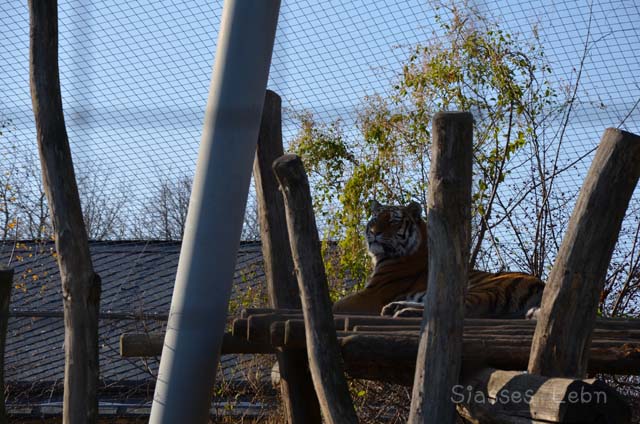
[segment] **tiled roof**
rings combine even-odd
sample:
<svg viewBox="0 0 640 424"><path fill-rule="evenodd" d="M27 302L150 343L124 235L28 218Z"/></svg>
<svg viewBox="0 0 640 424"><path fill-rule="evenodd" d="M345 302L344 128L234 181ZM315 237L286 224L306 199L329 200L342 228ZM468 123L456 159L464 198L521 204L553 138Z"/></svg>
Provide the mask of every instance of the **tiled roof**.
<svg viewBox="0 0 640 424"><path fill-rule="evenodd" d="M138 392L152 391L159 360L155 358L122 358L119 354L119 336L125 332L162 331L166 322L152 319L136 320L109 317L123 313L168 315L180 248L180 242L133 241L109 241L105 242L91 242L90 247L95 270L101 276L102 282L100 333L100 356L101 390L103 394L110 393L116 397L122 397L123 391ZM64 332L60 281L52 243L19 242L0 246L0 261L15 268L15 274L11 302L12 315L9 320L5 358L5 381L8 387L10 399L29 401L45 397L58 390L63 380L64 364ZM261 248L258 242L241 243L238 255L232 296L237 296L246 289L263 283L264 277ZM223 356L221 368L229 380L244 357L237 355Z"/></svg>

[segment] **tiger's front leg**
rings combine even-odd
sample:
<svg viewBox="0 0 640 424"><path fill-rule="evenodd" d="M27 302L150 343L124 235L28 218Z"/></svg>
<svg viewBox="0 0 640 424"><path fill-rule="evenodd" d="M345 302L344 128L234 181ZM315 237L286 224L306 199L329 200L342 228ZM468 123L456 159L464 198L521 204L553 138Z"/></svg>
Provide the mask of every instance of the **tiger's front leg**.
<svg viewBox="0 0 640 424"><path fill-rule="evenodd" d="M421 302L407 301L395 301L384 306L381 312L381 316L394 317L422 317L424 313L424 306ZM531 307L522 318L529 320L538 320L540 309L539 307Z"/></svg>
<svg viewBox="0 0 640 424"><path fill-rule="evenodd" d="M394 301L384 306L381 312L381 316L396 317L422 317L424 312L424 306L422 302L408 301Z"/></svg>

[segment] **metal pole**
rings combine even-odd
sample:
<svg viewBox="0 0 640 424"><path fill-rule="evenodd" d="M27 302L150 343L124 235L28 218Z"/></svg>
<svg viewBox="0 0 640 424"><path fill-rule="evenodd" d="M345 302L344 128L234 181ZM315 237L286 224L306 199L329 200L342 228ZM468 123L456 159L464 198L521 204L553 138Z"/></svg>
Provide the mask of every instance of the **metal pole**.
<svg viewBox="0 0 640 424"><path fill-rule="evenodd" d="M225 0L203 131L168 323L149 423L207 423L211 402L211 390L214 385L240 237L265 94L280 4L280 0Z"/></svg>

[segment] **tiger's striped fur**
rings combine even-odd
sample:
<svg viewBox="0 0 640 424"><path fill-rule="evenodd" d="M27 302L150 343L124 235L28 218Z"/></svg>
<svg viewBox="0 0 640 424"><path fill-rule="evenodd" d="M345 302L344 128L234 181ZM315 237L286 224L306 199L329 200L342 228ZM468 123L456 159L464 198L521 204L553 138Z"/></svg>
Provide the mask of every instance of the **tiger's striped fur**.
<svg viewBox="0 0 640 424"><path fill-rule="evenodd" d="M373 200L371 220L367 223L366 238L369 252L375 268L364 289L339 300L334 306L334 312L376 314L403 316L422 315L423 304L427 286L428 274L427 223L421 218L421 206L414 202L407 206L383 206ZM469 284L465 301L465 316L479 318L518 318L531 317L540 305L544 283L536 277L522 273L512 272L492 273L474 270L469 273Z"/></svg>

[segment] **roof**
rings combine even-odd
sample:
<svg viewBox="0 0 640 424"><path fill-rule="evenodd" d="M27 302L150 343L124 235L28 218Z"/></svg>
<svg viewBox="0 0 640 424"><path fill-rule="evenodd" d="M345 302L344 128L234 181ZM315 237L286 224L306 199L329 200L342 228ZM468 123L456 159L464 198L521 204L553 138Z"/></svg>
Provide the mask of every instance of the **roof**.
<svg viewBox="0 0 640 424"><path fill-rule="evenodd" d="M128 398L151 398L160 358L122 358L119 354L119 336L125 332L162 331L166 322L152 317L168 315L180 250L180 242L142 241L89 242L94 268L102 280L101 315L99 331L101 398L108 397L122 401ZM9 393L8 402L29 402L54 399L60 391L64 373L64 330L60 279L52 242L17 242L0 246L0 261L15 268L14 283L10 307L12 312L8 326L5 359L5 380ZM264 278L261 247L259 242L242 242L238 253L232 298L239 299L248 291L263 284ZM244 361L246 355L226 355L221 360L226 381L242 378L242 372L236 365ZM131 313L145 318L133 319Z"/></svg>

